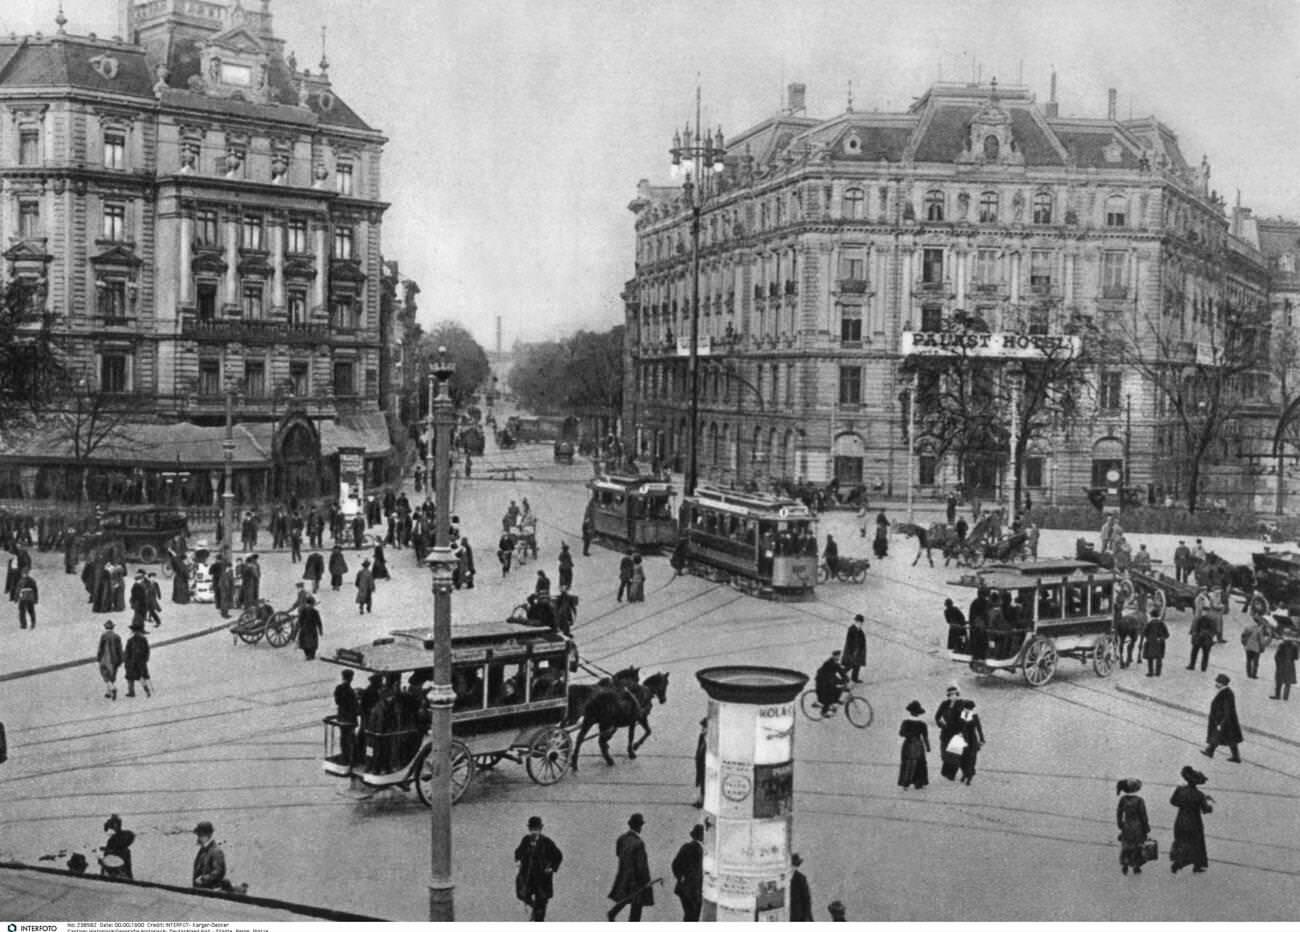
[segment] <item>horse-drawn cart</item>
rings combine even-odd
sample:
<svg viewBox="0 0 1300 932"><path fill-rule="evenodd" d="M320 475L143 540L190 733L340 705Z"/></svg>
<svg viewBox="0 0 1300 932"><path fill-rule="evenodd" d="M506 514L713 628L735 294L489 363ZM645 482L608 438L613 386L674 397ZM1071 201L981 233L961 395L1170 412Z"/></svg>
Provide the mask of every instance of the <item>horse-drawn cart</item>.
<svg viewBox="0 0 1300 932"><path fill-rule="evenodd" d="M1193 582L1180 582L1177 578L1155 569L1140 569L1130 564L1128 569L1118 574L1117 598L1121 607L1131 599L1137 599L1143 615L1148 616L1151 609L1156 609L1162 619L1171 605L1176 611L1186 611L1193 607L1198 589ZM1111 554L1098 551L1091 543L1079 537L1076 541L1076 555L1079 560L1107 569L1114 569L1114 560Z"/></svg>
<svg viewBox="0 0 1300 932"><path fill-rule="evenodd" d="M1003 624L987 627L972 625L968 651L951 651L952 659L968 664L977 674L989 675L998 671L1020 672L1031 687L1043 686L1053 678L1061 657L1070 657L1092 666L1097 676L1108 677L1120 660L1115 631L1117 580L1113 573L1081 561L1054 561L1049 564L1021 567L1000 566L970 574L951 584L978 590L991 608L996 603Z"/></svg>

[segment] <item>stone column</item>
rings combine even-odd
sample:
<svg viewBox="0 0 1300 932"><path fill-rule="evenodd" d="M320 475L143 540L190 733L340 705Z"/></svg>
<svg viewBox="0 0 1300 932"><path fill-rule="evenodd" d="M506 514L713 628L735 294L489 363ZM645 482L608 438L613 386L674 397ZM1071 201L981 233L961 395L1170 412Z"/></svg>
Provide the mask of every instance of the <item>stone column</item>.
<svg viewBox="0 0 1300 932"><path fill-rule="evenodd" d="M326 282L330 272L327 236L328 232L328 221L323 217L312 222L315 244L314 248L317 273L312 286L312 306L322 308L324 316L328 320L330 309L325 307L326 295Z"/></svg>
<svg viewBox="0 0 1300 932"><path fill-rule="evenodd" d="M179 296L181 305L190 305L195 301L193 276L191 268L193 233L193 224L192 209L184 206L180 215L180 226L178 266L179 270Z"/></svg>
<svg viewBox="0 0 1300 932"><path fill-rule="evenodd" d="M238 283L238 247L242 217L237 213L230 212L225 215L225 260L228 266L225 275L223 303L239 304Z"/></svg>
<svg viewBox="0 0 1300 932"><path fill-rule="evenodd" d="M283 312L287 304L283 266L284 266L284 251L285 227L288 218L281 212L268 217L269 225L269 246L273 276L271 291L271 305L276 311Z"/></svg>

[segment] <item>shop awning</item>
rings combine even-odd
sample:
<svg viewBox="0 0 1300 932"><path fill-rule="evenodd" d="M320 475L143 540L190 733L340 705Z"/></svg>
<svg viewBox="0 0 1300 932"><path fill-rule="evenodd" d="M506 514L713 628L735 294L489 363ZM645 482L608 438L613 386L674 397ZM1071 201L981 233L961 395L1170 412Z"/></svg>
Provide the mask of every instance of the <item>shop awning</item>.
<svg viewBox="0 0 1300 932"><path fill-rule="evenodd" d="M363 447L367 456L377 456L387 454L392 448L386 419L382 411L342 416L335 420L326 420L319 422L322 456L336 453L340 447Z"/></svg>
<svg viewBox="0 0 1300 932"><path fill-rule="evenodd" d="M179 464L186 468L218 468L224 465L225 426L203 427L187 423L167 424L132 423L120 426L106 436L94 438L98 441L88 459L95 464L113 463L122 466L157 468L175 467ZM76 462L75 448L72 438L55 431L8 438L0 447L2 454L15 459L45 462L57 461ZM268 466L271 460L271 424L236 424L232 431L234 447L232 462L237 467Z"/></svg>

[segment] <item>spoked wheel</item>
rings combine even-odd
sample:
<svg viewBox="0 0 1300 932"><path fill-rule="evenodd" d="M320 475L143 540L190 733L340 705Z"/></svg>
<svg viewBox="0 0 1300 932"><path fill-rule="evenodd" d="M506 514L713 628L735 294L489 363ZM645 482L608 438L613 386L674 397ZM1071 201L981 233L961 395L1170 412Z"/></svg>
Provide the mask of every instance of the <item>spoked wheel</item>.
<svg viewBox="0 0 1300 932"><path fill-rule="evenodd" d="M867 566L864 564L859 566L853 571L852 578L852 582L860 584L864 583L867 576Z"/></svg>
<svg viewBox="0 0 1300 932"><path fill-rule="evenodd" d="M525 760L526 771L534 782L541 785L551 785L560 781L570 769L573 741L569 732L559 727L551 727L535 736Z"/></svg>
<svg viewBox="0 0 1300 932"><path fill-rule="evenodd" d="M514 607L509 616L508 620L518 622L526 622L528 619L528 606L525 604L519 604Z"/></svg>
<svg viewBox="0 0 1300 932"><path fill-rule="evenodd" d="M174 575L174 570L170 558L162 561L159 567L159 572L163 578L168 579Z"/></svg>
<svg viewBox="0 0 1300 932"><path fill-rule="evenodd" d="M274 613L266 628L266 638L271 645L278 648L285 646L292 640L294 624L292 616L287 612Z"/></svg>
<svg viewBox="0 0 1300 932"><path fill-rule="evenodd" d="M1148 593L1149 602L1148 603L1150 609L1156 612L1161 620L1165 618L1168 608L1168 598L1163 589L1155 588Z"/></svg>
<svg viewBox="0 0 1300 932"><path fill-rule="evenodd" d="M261 640L265 632L265 628L257 623L255 616L247 615L242 615L235 624L233 632L242 642L249 644L255 644Z"/></svg>
<svg viewBox="0 0 1300 932"><path fill-rule="evenodd" d="M851 724L860 729L864 729L871 725L874 718L874 711L869 701L863 697L854 695L849 698L845 704L846 715Z"/></svg>
<svg viewBox="0 0 1300 932"><path fill-rule="evenodd" d="M1120 659L1120 651L1116 639L1113 635L1102 635L1094 644L1092 654L1092 665L1097 676L1104 678L1110 676Z"/></svg>
<svg viewBox="0 0 1300 932"><path fill-rule="evenodd" d="M819 564L817 570L816 579L819 584L823 584L829 581L830 576L829 571L824 564Z"/></svg>
<svg viewBox="0 0 1300 932"><path fill-rule="evenodd" d="M824 718L822 707L818 701L815 690L807 690L801 695L800 702L800 706L801 710L806 717L813 721L820 721Z"/></svg>
<svg viewBox="0 0 1300 932"><path fill-rule="evenodd" d="M453 803L459 801L472 781L475 770L474 759L467 745L460 741L454 739L450 748L450 770L451 798ZM416 782L417 791L422 802L427 806L432 806L432 782L434 778L433 756L430 747L426 746L421 752L416 764L417 777Z"/></svg>
<svg viewBox="0 0 1300 932"><path fill-rule="evenodd" d="M1055 673L1058 657L1055 647L1050 639L1036 636L1026 648L1023 663L1023 672L1026 680L1032 687L1040 687L1049 682Z"/></svg>

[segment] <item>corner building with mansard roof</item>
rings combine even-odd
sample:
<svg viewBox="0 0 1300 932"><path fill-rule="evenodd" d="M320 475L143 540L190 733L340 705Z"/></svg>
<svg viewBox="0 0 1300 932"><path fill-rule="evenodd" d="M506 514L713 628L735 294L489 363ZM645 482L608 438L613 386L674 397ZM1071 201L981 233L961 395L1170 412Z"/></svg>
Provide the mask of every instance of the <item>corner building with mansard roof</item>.
<svg viewBox="0 0 1300 932"><path fill-rule="evenodd" d="M937 83L903 113L847 112L825 120L805 115L803 85L791 85L787 109L726 140L725 168L703 202L700 240L699 475L701 482L740 483L786 479L866 485L872 495L943 495L959 484L983 498L1010 492L1006 449L977 452L960 461L918 437L908 476L906 389L912 385L902 347L914 334L947 330L955 319L975 320L978 329L1036 335L1068 332L1068 323L1119 313L1175 321L1189 360L1210 337L1224 300L1255 306L1266 304L1267 272L1256 246L1232 236L1221 199L1210 189L1208 164L1187 161L1172 130L1154 118L1119 120L1112 91L1106 118L1062 118L1054 98L1041 106L1026 88ZM684 463L688 455L689 345L692 280L691 210L679 187L642 183L630 208L636 215L636 276L626 286L627 357L624 428L644 457ZM1129 455L1131 483L1155 497L1178 496L1185 459L1167 430L1163 399L1133 371L1104 364L1089 374L1092 411L1069 428L1034 437L1024 465L1024 486L1036 503L1077 501ZM1226 453L1208 472L1207 494L1237 495L1250 485Z"/></svg>
<svg viewBox="0 0 1300 932"><path fill-rule="evenodd" d="M380 164L385 138L351 109L334 88L324 58L316 73L300 68L273 31L269 0L121 0L122 39L73 35L60 13L56 34L0 39L0 219L5 274L36 284L33 312L48 321L84 394L68 405L103 405L131 423L89 456L91 497L204 505L220 502L226 391L233 388L236 502L337 493L339 448L360 449L371 478L379 478L390 444L381 404L381 229ZM42 498L66 493L73 449L54 431L5 444L0 464L0 496Z"/></svg>

